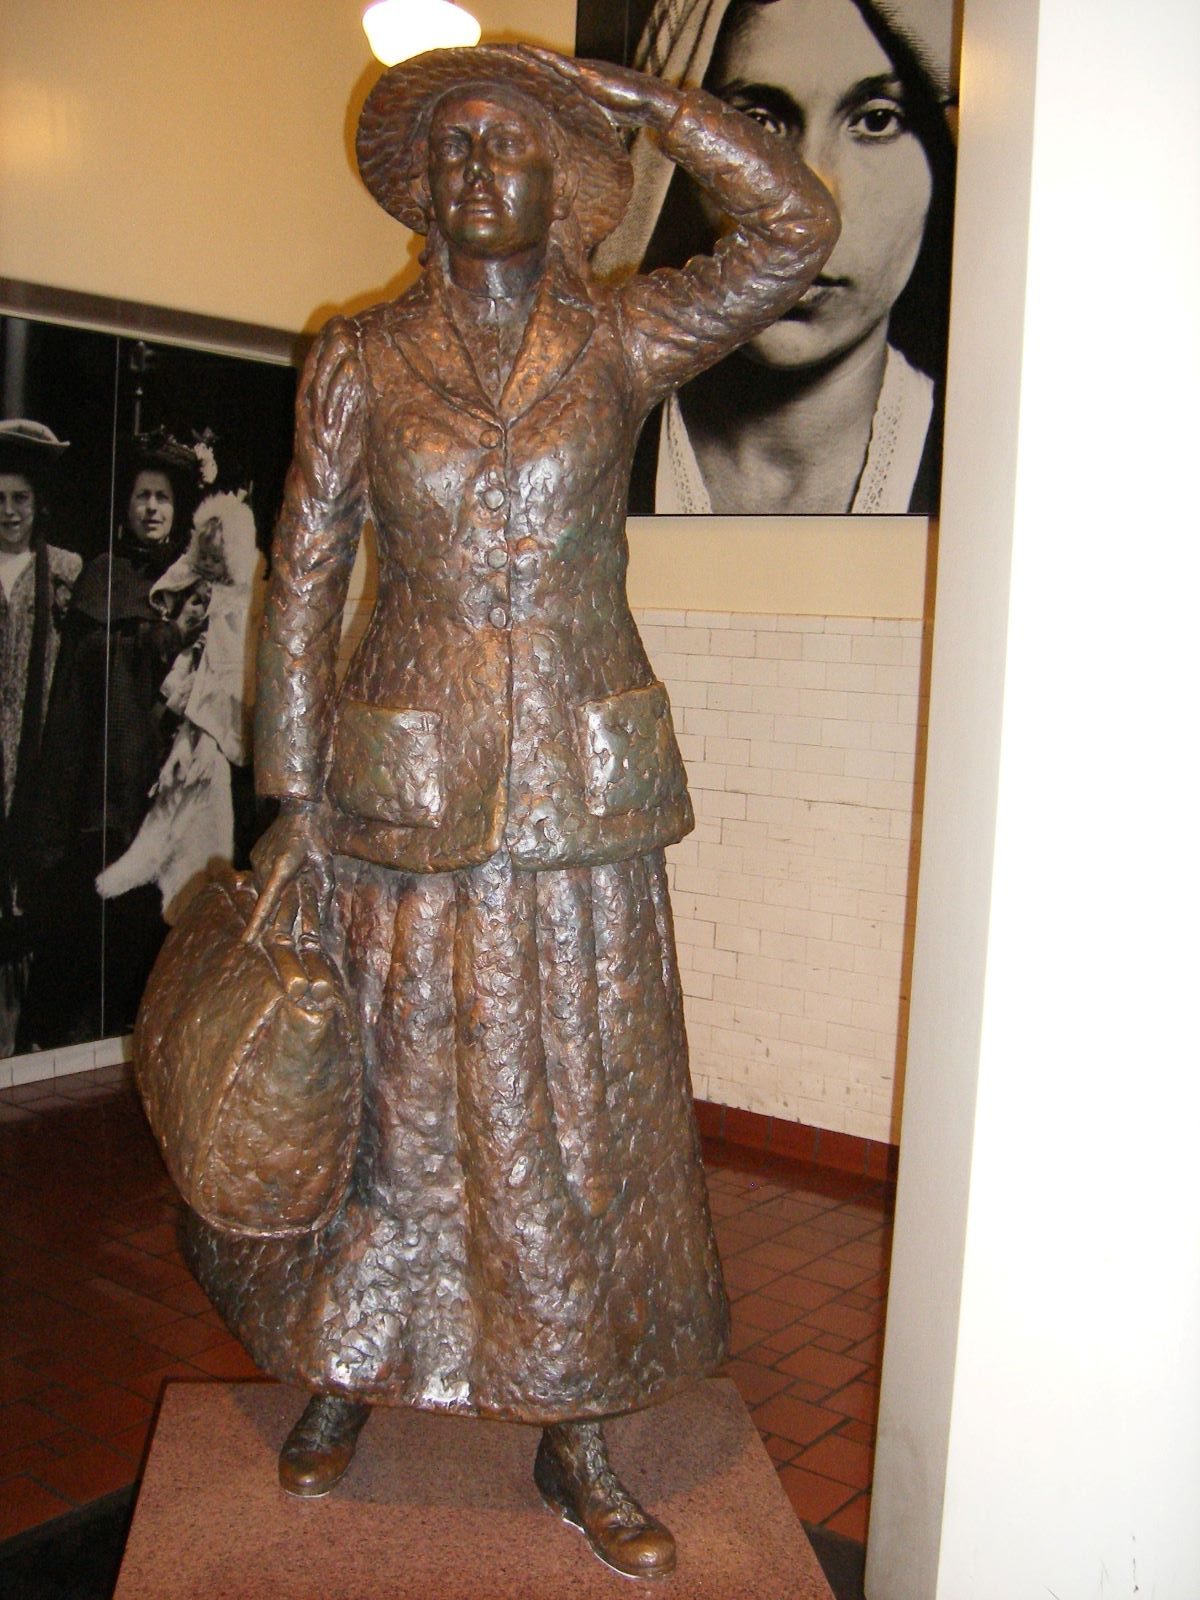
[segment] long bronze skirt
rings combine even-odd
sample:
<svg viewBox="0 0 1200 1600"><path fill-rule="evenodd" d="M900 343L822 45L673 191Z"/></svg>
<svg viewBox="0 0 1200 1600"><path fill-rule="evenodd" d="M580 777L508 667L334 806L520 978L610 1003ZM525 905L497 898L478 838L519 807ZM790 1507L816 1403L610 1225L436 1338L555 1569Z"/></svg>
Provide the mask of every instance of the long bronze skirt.
<svg viewBox="0 0 1200 1600"><path fill-rule="evenodd" d="M270 1241L237 1239L190 1218L189 1251L195 1272L227 1322L264 1370L313 1390L385 1403L539 1422L617 1413L654 1403L719 1366L727 1347L728 1309L712 1232L691 1099L680 989L662 851L612 864L532 873L515 869L504 852L473 869L417 876L338 858L337 935L348 984L358 1000L367 1085L364 1121L351 1190L339 1214L316 1235Z"/></svg>

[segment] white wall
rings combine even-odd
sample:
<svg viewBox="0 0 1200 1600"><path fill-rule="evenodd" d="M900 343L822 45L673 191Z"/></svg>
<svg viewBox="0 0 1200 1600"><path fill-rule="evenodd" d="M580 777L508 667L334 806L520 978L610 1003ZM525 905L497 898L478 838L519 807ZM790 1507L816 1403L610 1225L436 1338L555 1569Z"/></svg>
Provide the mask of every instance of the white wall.
<svg viewBox="0 0 1200 1600"><path fill-rule="evenodd" d="M635 612L655 668L668 686L696 815L696 831L667 851L693 1082L699 1098L880 1142L896 1142L911 938L911 893L916 844L914 825L924 632L920 621L826 616L759 615L707 610Z"/></svg>
<svg viewBox="0 0 1200 1600"><path fill-rule="evenodd" d="M1196 538L1187 467L1194 457L1195 386L1200 367L1200 14L1192 1L967 0L964 47L961 205L925 820L899 1200L868 1568L870 1600L1016 1600L1036 1596L1194 1600L1200 1593L1200 1197L1193 1146L1197 1120L1194 787Z"/></svg>

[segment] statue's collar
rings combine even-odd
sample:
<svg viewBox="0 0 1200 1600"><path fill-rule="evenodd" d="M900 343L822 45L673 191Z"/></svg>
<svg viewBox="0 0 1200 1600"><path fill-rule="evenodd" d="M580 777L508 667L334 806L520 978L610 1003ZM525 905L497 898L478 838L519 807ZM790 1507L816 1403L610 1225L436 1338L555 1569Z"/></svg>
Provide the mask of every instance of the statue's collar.
<svg viewBox="0 0 1200 1600"><path fill-rule="evenodd" d="M591 337L596 318L586 286L557 250L552 250L532 305L519 352L498 405L494 406L483 392L469 354L449 312L445 270L440 262L432 263L415 286L391 307L386 327L389 338L422 379L458 408L483 418L511 421L530 409L556 385L574 363Z"/></svg>

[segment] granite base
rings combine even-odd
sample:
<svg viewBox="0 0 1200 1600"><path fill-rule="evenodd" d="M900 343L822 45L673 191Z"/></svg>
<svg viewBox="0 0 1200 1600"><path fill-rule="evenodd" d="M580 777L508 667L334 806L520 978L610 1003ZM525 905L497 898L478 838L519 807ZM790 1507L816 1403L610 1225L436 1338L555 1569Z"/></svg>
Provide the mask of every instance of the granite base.
<svg viewBox="0 0 1200 1600"><path fill-rule="evenodd" d="M266 1384L168 1384L148 1459L113 1600L470 1600L601 1600L643 1590L670 1600L833 1600L825 1578L736 1390L727 1380L713 1380L658 1408L613 1420L606 1427L613 1463L634 1494L669 1525L678 1540L679 1564L673 1576L650 1583L621 1577L596 1560L581 1535L546 1510L531 1480L538 1431L532 1427L377 1408L364 1432L349 1473L328 1497L304 1502L282 1493L276 1482L276 1455L305 1398L292 1389Z"/></svg>

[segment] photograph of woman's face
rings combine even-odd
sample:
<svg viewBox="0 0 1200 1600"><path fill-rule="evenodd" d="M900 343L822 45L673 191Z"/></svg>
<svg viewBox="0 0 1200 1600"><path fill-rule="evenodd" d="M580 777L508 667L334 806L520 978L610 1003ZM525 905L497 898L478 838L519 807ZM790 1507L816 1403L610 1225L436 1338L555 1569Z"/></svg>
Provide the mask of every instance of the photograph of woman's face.
<svg viewBox="0 0 1200 1600"><path fill-rule="evenodd" d="M174 493L170 480L165 473L155 470L143 470L138 473L133 485L127 511L127 526L139 541L146 544L162 544L170 535L174 520Z"/></svg>
<svg viewBox="0 0 1200 1600"><path fill-rule="evenodd" d="M796 141L805 159L830 190L841 214L842 234L824 270L793 311L746 347L746 353L765 366L784 368L821 364L850 352L866 339L885 340L890 312L909 279L919 251L933 190L927 154L910 126L903 87L888 56L850 0L755 0L735 9L706 81L711 92L781 136Z"/></svg>
<svg viewBox="0 0 1200 1600"><path fill-rule="evenodd" d="M577 48L581 54L610 52L682 86L701 88L788 144L832 193L842 227L834 248L806 292L779 320L680 390L644 427L634 456L630 509L675 514L930 514L938 504L954 188L955 14L962 0L578 0ZM648 139L634 139L634 200L624 223L597 258L604 272L684 270L734 225L693 179Z"/></svg>
<svg viewBox="0 0 1200 1600"><path fill-rule="evenodd" d="M22 473L0 472L0 553L19 554L29 549L32 542L36 513L36 496L31 480Z"/></svg>

